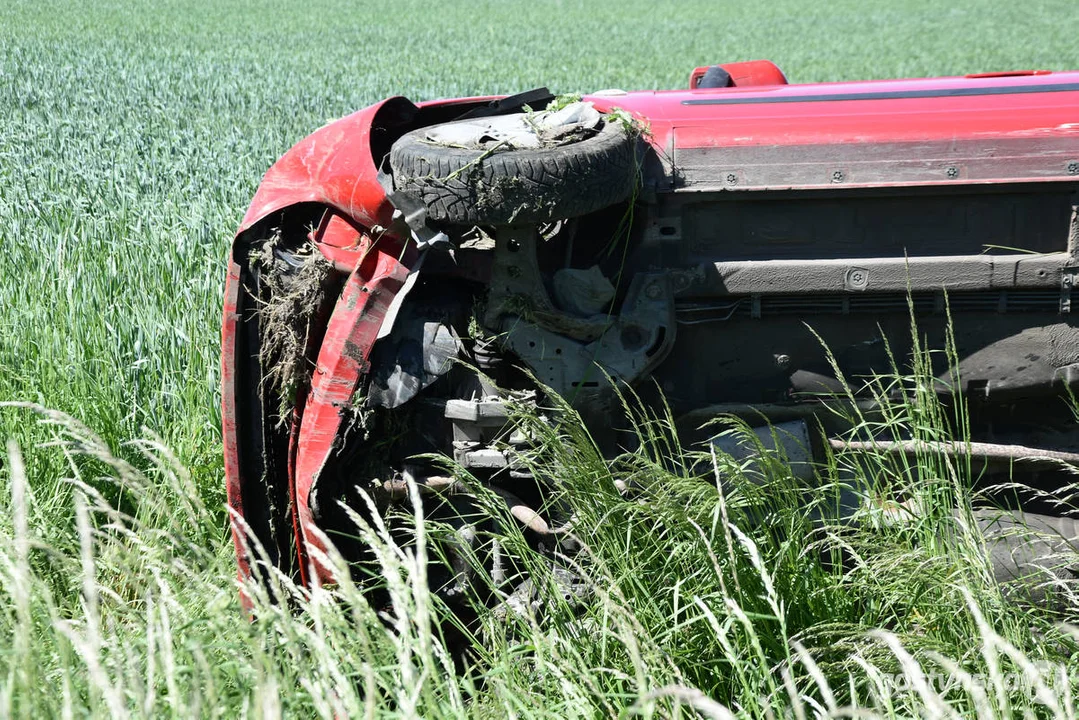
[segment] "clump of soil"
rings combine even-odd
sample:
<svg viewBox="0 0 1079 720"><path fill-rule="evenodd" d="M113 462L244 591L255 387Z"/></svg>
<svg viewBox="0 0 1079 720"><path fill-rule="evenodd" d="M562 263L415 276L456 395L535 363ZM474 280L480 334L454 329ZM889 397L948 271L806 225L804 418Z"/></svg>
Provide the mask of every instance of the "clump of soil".
<svg viewBox="0 0 1079 720"><path fill-rule="evenodd" d="M508 222L512 223L520 214L533 210L537 212L553 209L554 203L548 202L546 207L534 192L529 183L517 176L497 176L486 182L481 175L477 177L473 175L468 178L475 205L480 213L485 216L491 216L498 212L509 212Z"/></svg>
<svg viewBox="0 0 1079 720"><path fill-rule="evenodd" d="M261 332L259 356L264 382L273 397L277 399L277 428L286 423L300 393L306 391L310 381L311 352L313 348L313 337L320 324L323 308L329 296L328 285L332 276L332 266L313 245L306 244L297 249L286 248L279 231L272 234L261 246L254 249L249 262L258 276L260 304L257 310Z"/></svg>

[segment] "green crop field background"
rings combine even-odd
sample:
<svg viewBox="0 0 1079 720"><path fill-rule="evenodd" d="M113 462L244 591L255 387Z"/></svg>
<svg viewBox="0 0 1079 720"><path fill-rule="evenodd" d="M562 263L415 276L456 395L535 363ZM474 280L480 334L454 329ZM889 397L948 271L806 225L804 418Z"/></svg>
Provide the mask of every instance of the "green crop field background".
<svg viewBox="0 0 1079 720"><path fill-rule="evenodd" d="M8 1L0 8L0 182L0 300L6 330L0 336L0 398L33 401L71 413L115 443L133 437L144 425L159 433L193 471L207 498L221 504L217 403L219 306L228 241L266 168L290 145L326 122L395 93L415 99L512 92L546 84L556 92L682 87L692 67L717 61L771 58L796 82L929 75L1030 67L1061 69L1079 67L1079 10L1069 1L1028 5L986 2L945 7L936 2L864 3L437 2L351 3L134 2L51 3ZM5 413L5 434L22 438L24 417Z"/></svg>
<svg viewBox="0 0 1079 720"><path fill-rule="evenodd" d="M413 99L514 92L545 84L555 92L683 87L693 66L765 57L779 63L793 83L920 76L1028 68L1079 69L1079 5L1073 0L1020 3L923 0L741 3L712 1L564 0L341 2L160 1L34 2L3 0L0 11L0 401L31 403L72 416L89 431L23 407L0 407L0 435L15 441L0 461L0 545L0 626L0 717L61 715L383 715L606 715L614 712L724 716L722 705L748 713L829 705L814 671L843 687L852 665L793 671L790 693L778 668L793 667L791 644L754 641L754 615L693 613L703 630L668 647L654 633L690 620L639 611L633 598L659 591L631 583L607 599L623 651L566 644L567 626L530 626L484 658L480 674L456 680L418 625L387 630L351 595L339 607L299 616L268 610L253 624L240 611L224 507L218 383L220 299L230 238L267 167L296 141L323 124L394 93ZM996 606L950 625L970 607L958 589L922 625L923 648L992 667L980 643L998 631L1033 661L1067 663L1069 636L1056 621ZM877 627L918 635L887 609L887 593L855 602L837 589L826 598L806 590L756 588L747 597L773 599L758 610L777 619L792 609L775 603L805 601L796 624L815 628L834 616L856 638ZM656 586L673 586L694 562L709 563L705 550L685 566L655 566L663 547L642 541L639 573L652 567ZM862 693L861 702L882 714L939 710L935 696L911 691L889 704ZM986 700L966 699L961 711L1008 716L1014 701L989 687ZM111 520L94 502L122 506L131 535L105 528ZM1076 712L1059 704L1037 706L1046 714ZM968 587L944 572L939 588ZM782 622L765 634L791 639ZM422 611L427 600L413 598L401 605ZM742 566L763 578L750 553ZM810 572L796 562L782 572Z"/></svg>

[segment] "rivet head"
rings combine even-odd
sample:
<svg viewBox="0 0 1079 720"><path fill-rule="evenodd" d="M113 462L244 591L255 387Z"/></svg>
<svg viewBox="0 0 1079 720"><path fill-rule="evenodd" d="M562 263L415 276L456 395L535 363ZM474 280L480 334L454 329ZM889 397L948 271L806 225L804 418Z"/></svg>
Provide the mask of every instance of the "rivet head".
<svg viewBox="0 0 1079 720"><path fill-rule="evenodd" d="M651 283L645 289L645 295L650 299L655 300L661 297L663 292L662 289L658 283Z"/></svg>
<svg viewBox="0 0 1079 720"><path fill-rule="evenodd" d="M737 184L738 180L736 173L728 173L725 179L727 184L732 185Z"/></svg>
<svg viewBox="0 0 1079 720"><path fill-rule="evenodd" d="M835 170L832 174L832 182L837 183L842 183L846 178L844 171L840 170Z"/></svg>
<svg viewBox="0 0 1079 720"><path fill-rule="evenodd" d="M1079 175L1079 161L1072 161L1067 164L1067 173L1071 175Z"/></svg>
<svg viewBox="0 0 1079 720"><path fill-rule="evenodd" d="M845 279L845 284L848 289L862 290L867 288L869 283L869 270L865 268L859 268L855 267L848 270Z"/></svg>
<svg viewBox="0 0 1079 720"><path fill-rule="evenodd" d="M786 369L790 364L791 359L789 355L785 354L775 354L775 363L778 369Z"/></svg>
<svg viewBox="0 0 1079 720"><path fill-rule="evenodd" d="M946 173L949 178L957 178L959 175L959 168L952 166L948 167Z"/></svg>

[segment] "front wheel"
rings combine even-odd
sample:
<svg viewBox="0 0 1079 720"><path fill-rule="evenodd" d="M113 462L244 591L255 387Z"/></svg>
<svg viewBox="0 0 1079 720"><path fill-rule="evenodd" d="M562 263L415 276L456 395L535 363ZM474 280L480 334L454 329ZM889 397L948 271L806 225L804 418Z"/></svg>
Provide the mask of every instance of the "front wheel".
<svg viewBox="0 0 1079 720"><path fill-rule="evenodd" d="M515 147L518 135L500 126L522 123L523 114L478 120L463 120L415 130L404 135L393 145L389 157L396 190L419 197L430 220L454 224L481 225L542 222L585 215L623 201L631 195L637 181L636 138L621 123L599 119L596 128L586 128L577 135L556 140L528 140L537 147Z"/></svg>

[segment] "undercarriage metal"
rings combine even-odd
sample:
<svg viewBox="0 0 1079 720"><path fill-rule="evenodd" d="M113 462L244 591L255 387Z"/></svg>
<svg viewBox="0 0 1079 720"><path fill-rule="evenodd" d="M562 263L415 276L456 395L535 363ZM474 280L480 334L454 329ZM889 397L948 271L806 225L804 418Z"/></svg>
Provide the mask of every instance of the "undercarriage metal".
<svg viewBox="0 0 1079 720"><path fill-rule="evenodd" d="M566 397L597 395L599 387L607 385L605 374L618 381L634 384L665 358L675 340L674 297L667 274L662 272L642 272L633 274L618 312L612 311L582 319L556 307L550 299L535 259L537 234L534 228L510 228L496 237L495 259L485 321L488 330L499 336L502 346L524 362L543 384Z"/></svg>

